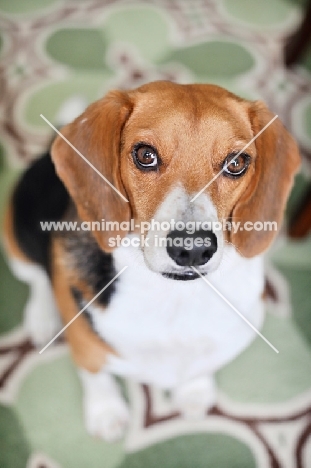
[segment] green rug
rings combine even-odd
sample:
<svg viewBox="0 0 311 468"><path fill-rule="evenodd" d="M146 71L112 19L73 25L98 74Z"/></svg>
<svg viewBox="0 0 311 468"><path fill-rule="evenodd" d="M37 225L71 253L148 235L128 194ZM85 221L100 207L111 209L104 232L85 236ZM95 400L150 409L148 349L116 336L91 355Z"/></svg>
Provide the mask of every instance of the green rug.
<svg viewBox="0 0 311 468"><path fill-rule="evenodd" d="M165 393L129 381L124 383L132 411L131 423L125 439L118 444L108 444L87 435L82 418L81 388L65 342L58 343L41 355L33 347L22 327L22 313L28 293L26 286L13 278L2 255L0 260L0 468L159 468L309 468L311 462L311 237L295 243L282 236L268 255L266 273L269 292L265 324L262 332L281 352L277 355L259 338L246 351L217 374L219 391L217 404L202 422L188 422L175 414ZM247 98L265 100L298 139L304 157L303 172L298 178L288 208L290 214L305 188L311 165L311 53L291 72L283 68L282 52L285 38L299 25L304 2L280 0L166 0L134 1L90 0L84 1L48 0L0 1L0 58L1 62L0 141L0 209L2 214L5 200L20 170L45 149L52 136L51 130L40 117L40 113L55 123L62 104L78 98L87 103L98 98L111 88L131 88L155 79L168 79L180 82L202 82L217 83Z"/></svg>

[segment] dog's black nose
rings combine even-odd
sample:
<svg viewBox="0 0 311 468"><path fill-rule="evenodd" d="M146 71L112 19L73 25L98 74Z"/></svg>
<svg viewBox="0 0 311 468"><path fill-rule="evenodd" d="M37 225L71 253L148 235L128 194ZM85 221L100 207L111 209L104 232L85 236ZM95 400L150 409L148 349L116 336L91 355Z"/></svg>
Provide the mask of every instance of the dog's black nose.
<svg viewBox="0 0 311 468"><path fill-rule="evenodd" d="M192 234L188 234L185 230L180 231L174 230L169 233L167 237L167 243L166 247L168 254L175 262L178 266L197 266L202 265L208 262L217 250L217 239L215 234L211 231L206 231L202 230L196 231Z"/></svg>

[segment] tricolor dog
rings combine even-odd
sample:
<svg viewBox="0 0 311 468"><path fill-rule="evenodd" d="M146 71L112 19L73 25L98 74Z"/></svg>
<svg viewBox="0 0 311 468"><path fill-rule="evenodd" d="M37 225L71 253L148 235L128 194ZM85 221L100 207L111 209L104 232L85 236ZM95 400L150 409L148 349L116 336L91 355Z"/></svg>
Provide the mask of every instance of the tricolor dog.
<svg viewBox="0 0 311 468"><path fill-rule="evenodd" d="M129 419L129 411L114 379L115 374L170 390L174 406L187 417L203 416L216 400L214 373L242 352L257 335L204 280L205 277L255 328L260 329L264 320L263 295L263 252L268 248L276 234L274 230L242 229L257 222L274 222L280 225L286 201L299 165L299 155L295 142L277 118L247 148L242 150L272 119L273 115L262 102L246 101L215 85L182 85L161 81L147 84L132 91L112 91L86 109L83 114L61 130L62 135L91 163L92 167L59 135L52 144L51 154L39 159L26 171L14 191L5 219L5 239L12 266L18 277L30 283L31 293L25 315L25 323L34 342L43 346L60 330L59 313L64 326L110 282L108 286L66 330L65 335L83 383L85 420L89 432L110 441L122 436ZM42 230L39 222L51 220L77 222L77 229L49 232ZM222 222L239 221L241 229L213 229ZM105 223L115 228L87 230L81 226ZM94 169L108 179L114 190ZM117 279L111 281L125 267Z"/></svg>

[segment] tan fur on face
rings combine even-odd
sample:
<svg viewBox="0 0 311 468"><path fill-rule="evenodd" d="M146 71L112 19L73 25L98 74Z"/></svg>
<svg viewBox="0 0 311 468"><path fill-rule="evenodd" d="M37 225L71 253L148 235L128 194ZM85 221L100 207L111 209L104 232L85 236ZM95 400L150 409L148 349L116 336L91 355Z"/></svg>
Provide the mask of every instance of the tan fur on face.
<svg viewBox="0 0 311 468"><path fill-rule="evenodd" d="M123 150L121 156L121 171L123 182L131 202L132 210L136 219L140 221L152 218L159 204L172 189L180 183L192 197L200 190L221 170L223 161L230 152L241 149L252 137L252 131L248 116L248 110L245 102L216 86L202 85L194 85L182 86L164 82L156 85L152 83L129 95L133 102L133 110L124 128L123 135ZM222 177L209 186L208 191L217 209L219 218L228 216L232 207L227 206L229 199L238 199L242 190L241 185ZM133 164L131 151L134 144L141 141L156 147L163 163L158 172L142 172ZM245 188L253 170L251 170L242 184ZM254 144L249 148L250 154L256 155Z"/></svg>
<svg viewBox="0 0 311 468"><path fill-rule="evenodd" d="M181 184L191 198L200 190L220 171L228 154L240 151L273 116L263 104L244 100L219 87L212 85L179 85L168 82L154 82L130 92L113 92L88 108L82 116L64 129L64 134L129 199L130 205L126 203L96 174L58 138L53 148L53 157L58 173L63 180L75 202L82 219L94 221L103 218L119 222L128 219L131 213L136 222L150 221L159 205L170 191ZM251 164L243 177L232 179L221 175L206 189L217 209L219 219L236 219L241 222L267 220L280 222L286 199L299 163L297 146L278 120L256 141L245 150L251 157ZM275 233L251 231L227 236L243 255L250 257L256 255L266 249L273 239ZM141 141L156 148L163 163L157 171L144 172L137 168L133 161L133 146ZM95 234L99 244L104 250L108 250L106 239L109 233Z"/></svg>

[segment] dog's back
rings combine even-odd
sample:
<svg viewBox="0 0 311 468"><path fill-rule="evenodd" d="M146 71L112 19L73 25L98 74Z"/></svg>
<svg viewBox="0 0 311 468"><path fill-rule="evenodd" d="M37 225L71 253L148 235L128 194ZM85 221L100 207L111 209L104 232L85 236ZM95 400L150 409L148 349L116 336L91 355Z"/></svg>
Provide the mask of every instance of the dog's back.
<svg viewBox="0 0 311 468"><path fill-rule="evenodd" d="M23 258L42 266L46 271L50 271L49 250L51 234L48 230L43 230L40 223L48 221L56 221L60 219L64 213L68 204L69 199L69 195L62 182L57 175L49 153L48 153L33 162L30 166L23 174L15 188L5 216L5 238L10 252L10 246L17 245ZM12 253L15 257L17 252L16 247Z"/></svg>

